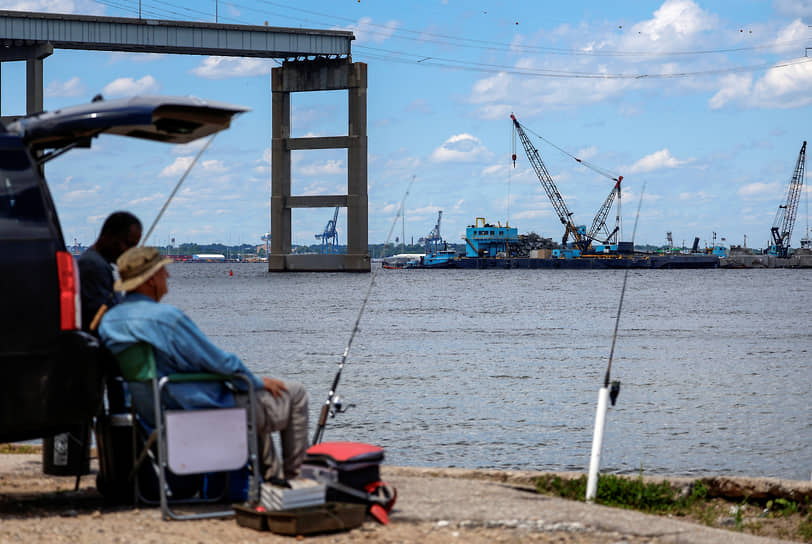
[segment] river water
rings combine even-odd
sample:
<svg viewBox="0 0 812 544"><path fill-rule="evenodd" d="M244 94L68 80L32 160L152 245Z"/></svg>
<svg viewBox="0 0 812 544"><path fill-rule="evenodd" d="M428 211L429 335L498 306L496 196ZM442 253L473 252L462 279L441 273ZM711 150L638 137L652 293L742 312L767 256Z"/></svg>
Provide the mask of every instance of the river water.
<svg viewBox="0 0 812 544"><path fill-rule="evenodd" d="M624 271L504 270L379 270L337 390L350 410L328 421L324 439L371 442L385 447L388 465L587 471L598 392L605 375ZM712 474L766 476L808 480L812 469L812 296L812 270L633 270L629 272L611 375L622 383L617 405L608 410L601 465L604 472L698 476ZM255 373L304 382L311 396L311 433L336 372L372 275L368 274L315 273L269 274L265 263L170 264L170 292L164 300L183 309L217 345L240 356Z"/></svg>

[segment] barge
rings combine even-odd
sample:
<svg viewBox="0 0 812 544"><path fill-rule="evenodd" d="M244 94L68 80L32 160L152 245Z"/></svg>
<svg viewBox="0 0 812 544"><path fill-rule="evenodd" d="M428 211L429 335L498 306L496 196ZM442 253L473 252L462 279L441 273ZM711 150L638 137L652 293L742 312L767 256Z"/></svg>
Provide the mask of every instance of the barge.
<svg viewBox="0 0 812 544"><path fill-rule="evenodd" d="M520 242L516 227L489 224L481 217L476 219L475 224L467 227L465 236L466 252L464 256L456 256L452 250L442 250L436 246L427 248L426 254L410 261L403 267L408 269L445 268L474 269L691 269L719 268L720 258L715 254L652 254L635 252L632 242L623 242L595 246L587 253L571 247L552 250L550 257L538 258L530 256L516 256L513 248Z"/></svg>

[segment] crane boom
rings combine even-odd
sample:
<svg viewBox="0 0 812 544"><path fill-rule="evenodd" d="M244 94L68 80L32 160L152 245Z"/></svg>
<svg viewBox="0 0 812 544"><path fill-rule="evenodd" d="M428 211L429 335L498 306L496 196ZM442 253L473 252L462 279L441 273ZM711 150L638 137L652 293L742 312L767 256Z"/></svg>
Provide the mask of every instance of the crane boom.
<svg viewBox="0 0 812 544"><path fill-rule="evenodd" d="M610 233L606 224L606 219L616 197L620 198L620 186L623 176L619 176L615 184L596 215L587 235L591 240L596 240L599 233L602 229L605 236L603 242L607 243L615 234L619 229L618 225Z"/></svg>
<svg viewBox="0 0 812 544"><path fill-rule="evenodd" d="M790 241L797 213L797 209L804 180L806 141L804 141L801 147L792 178L789 183L784 202L780 205L771 229L776 255L784 258L788 256Z"/></svg>
<svg viewBox="0 0 812 544"><path fill-rule="evenodd" d="M540 157L537 149L533 146L515 115L511 114L511 118L530 162L534 169L539 180L565 229L561 244L565 245L570 234L572 234L576 247L585 252L590 246L590 239L576 227L572 219L572 214L568 209L564 200Z"/></svg>

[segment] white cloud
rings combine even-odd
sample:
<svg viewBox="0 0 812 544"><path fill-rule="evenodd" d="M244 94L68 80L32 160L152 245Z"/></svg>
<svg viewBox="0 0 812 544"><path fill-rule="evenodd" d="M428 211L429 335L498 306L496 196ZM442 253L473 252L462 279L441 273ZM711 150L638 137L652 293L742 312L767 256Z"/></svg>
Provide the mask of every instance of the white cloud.
<svg viewBox="0 0 812 544"><path fill-rule="evenodd" d="M193 74L206 79L224 79L240 77L249 77L265 75L269 74L273 66L272 61L265 59L243 58L215 56L209 56L197 67L191 70Z"/></svg>
<svg viewBox="0 0 812 544"><path fill-rule="evenodd" d="M773 0L773 5L776 11L779 13L790 16L804 17L808 19L812 18L812 0Z"/></svg>
<svg viewBox="0 0 812 544"><path fill-rule="evenodd" d="M82 189L71 191L67 193L62 196L62 200L68 202L85 201L89 199L98 195L101 191L101 187L97 185L89 189Z"/></svg>
<svg viewBox="0 0 812 544"><path fill-rule="evenodd" d="M297 173L307 176L326 175L331 175L346 174L347 170L343 160L328 160L321 163L312 163L297 169Z"/></svg>
<svg viewBox="0 0 812 544"><path fill-rule="evenodd" d="M796 59L795 63L783 66L775 66L767 71L763 77L752 83L751 76L743 76L731 75L722 79L722 87L711 99L709 104L712 109L718 109L728 104L737 103L745 107L754 108L778 108L782 109L803 107L812 103L812 94L808 93L812 85L812 59ZM778 64L784 64L788 61Z"/></svg>
<svg viewBox="0 0 812 544"><path fill-rule="evenodd" d="M499 177L506 174L510 170L511 166L507 164L496 164L484 168L481 173L484 176L495 177Z"/></svg>
<svg viewBox="0 0 812 544"><path fill-rule="evenodd" d="M206 160L201 162L201 168L209 173L223 173L227 171L227 167L225 165L221 160L212 159L210 160Z"/></svg>
<svg viewBox="0 0 812 544"><path fill-rule="evenodd" d="M694 2L690 0L666 0L653 14L651 19L632 25L629 32L624 33L624 38L621 42L621 49L643 51L663 51L674 50L691 43L695 36L704 31L713 30L717 25L717 18L702 9Z"/></svg>
<svg viewBox="0 0 812 544"><path fill-rule="evenodd" d="M780 194L780 188L779 184L775 182L771 183L756 182L742 186L736 193L743 198L750 199L757 199L775 198L775 195Z"/></svg>
<svg viewBox="0 0 812 544"><path fill-rule="evenodd" d="M752 75L747 75L731 74L725 76L721 79L722 87L709 101L709 105L711 109L718 109L729 103L745 98L751 93L752 85Z"/></svg>
<svg viewBox="0 0 812 544"><path fill-rule="evenodd" d="M662 149L646 156L642 158L626 169L627 173L636 173L649 172L664 168L674 168L692 162L693 159L679 160L672 156L668 149Z"/></svg>
<svg viewBox="0 0 812 544"><path fill-rule="evenodd" d="M205 138L201 138L185 144L173 145L170 149L171 154L176 155L196 155L203 146L205 146L208 140Z"/></svg>
<svg viewBox="0 0 812 544"><path fill-rule="evenodd" d="M159 177L176 177L183 174L195 158L191 156L184 156L182 157L177 157L173 163L165 168L159 173Z"/></svg>
<svg viewBox="0 0 812 544"><path fill-rule="evenodd" d="M155 193L155 194L138 198L132 200L127 203L127 207L131 207L156 201L162 201L165 195L161 193Z"/></svg>
<svg viewBox="0 0 812 544"><path fill-rule="evenodd" d="M716 195L710 194L703 191L699 191L695 192L684 192L679 195L680 200L699 201L711 200L716 198Z"/></svg>
<svg viewBox="0 0 812 544"><path fill-rule="evenodd" d="M400 23L396 21L391 20L383 24L373 23L372 17L363 17L357 22L342 29L352 31L355 37L355 42L360 44L363 43L374 43L379 44L387 40L394 34Z"/></svg>
<svg viewBox="0 0 812 544"><path fill-rule="evenodd" d="M105 96L112 96L116 97L155 93L160 89L160 85L153 76L147 75L138 80L129 77L119 78L108 84L103 88L102 93Z"/></svg>
<svg viewBox="0 0 812 544"><path fill-rule="evenodd" d="M768 71L765 76L754 84L752 96L750 100L751 105L757 107L789 108L805 106L812 103L812 95L809 91L812 86L812 58L802 64L797 64L780 68L773 68Z"/></svg>
<svg viewBox="0 0 812 544"><path fill-rule="evenodd" d="M90 15L100 15L104 14L104 7L97 2L84 0L18 0L20 1L2 2L2 10L40 12L63 13L67 14L78 13Z"/></svg>
<svg viewBox="0 0 812 544"><path fill-rule="evenodd" d="M534 219L538 218L549 217L553 215L552 210L548 209L536 209L532 210L527 210L512 214L514 219Z"/></svg>
<svg viewBox="0 0 812 544"><path fill-rule="evenodd" d="M464 134L453 135L431 153L431 159L436 162L473 162L489 158L492 154L485 147L478 138L468 134Z"/></svg>
<svg viewBox="0 0 812 544"><path fill-rule="evenodd" d="M54 81L49 82L44 92L46 97L75 97L83 95L86 93L86 88L78 76L76 76L64 82L54 80Z"/></svg>
<svg viewBox="0 0 812 544"><path fill-rule="evenodd" d="M775 51L785 53L798 50L806 39L807 31L807 25L803 23L800 19L796 19L784 28L779 30L778 34L775 40ZM808 3L812 6L812 0Z"/></svg>

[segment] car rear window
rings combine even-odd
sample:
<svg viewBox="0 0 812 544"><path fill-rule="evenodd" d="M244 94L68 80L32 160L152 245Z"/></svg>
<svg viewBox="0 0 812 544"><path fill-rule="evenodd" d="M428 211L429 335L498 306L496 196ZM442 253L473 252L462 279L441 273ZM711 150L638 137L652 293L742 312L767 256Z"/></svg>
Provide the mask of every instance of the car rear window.
<svg viewBox="0 0 812 544"><path fill-rule="evenodd" d="M23 148L11 149L0 149L0 237L6 238L18 236L25 232L30 235L45 228L47 233L48 217L40 185L40 181L29 156Z"/></svg>

